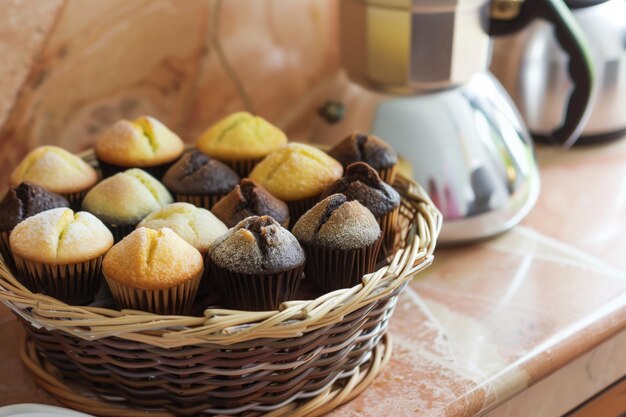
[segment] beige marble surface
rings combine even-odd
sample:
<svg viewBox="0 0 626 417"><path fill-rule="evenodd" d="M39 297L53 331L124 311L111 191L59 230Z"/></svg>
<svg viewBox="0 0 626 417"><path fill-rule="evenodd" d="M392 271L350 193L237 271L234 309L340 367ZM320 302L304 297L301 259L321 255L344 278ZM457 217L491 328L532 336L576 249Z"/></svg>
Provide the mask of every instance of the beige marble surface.
<svg viewBox="0 0 626 417"><path fill-rule="evenodd" d="M190 142L212 121L235 109L253 109L287 130L292 138L303 138L320 93L333 80L338 66L334 0L93 0L0 1L0 25L0 51L6 58L0 68L0 192L5 188L8 171L31 147L45 143L60 144L76 151L89 145L101 129L120 117L149 113L158 116ZM626 196L626 140L609 145L579 149L567 153L550 149L539 149L543 188L537 206L521 226L494 240L466 248L438 250L434 267L414 281L402 297L391 325L395 347L392 363L359 398L333 412L333 416L470 416L483 413L518 395L604 342L626 331ZM18 360L17 346L22 332L6 308L0 308L0 405L27 402L55 403L46 393L36 387ZM616 373L626 373L623 363L611 365Z"/></svg>

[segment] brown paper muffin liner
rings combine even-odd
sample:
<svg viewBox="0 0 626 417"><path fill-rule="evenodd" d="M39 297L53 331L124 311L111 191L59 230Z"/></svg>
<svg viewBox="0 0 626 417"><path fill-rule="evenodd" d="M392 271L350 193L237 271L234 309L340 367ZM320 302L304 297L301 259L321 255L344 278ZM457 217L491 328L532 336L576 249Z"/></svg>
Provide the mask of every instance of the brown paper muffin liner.
<svg viewBox="0 0 626 417"><path fill-rule="evenodd" d="M398 206L392 211L377 220L381 229L382 237L382 241L381 248L379 252L378 259L383 259L395 252L397 245L397 229L400 206Z"/></svg>
<svg viewBox="0 0 626 417"><path fill-rule="evenodd" d="M16 272L15 264L9 242L9 232L0 232L0 253L5 263L11 272L14 273Z"/></svg>
<svg viewBox="0 0 626 417"><path fill-rule="evenodd" d="M84 305L92 301L100 287L101 281L101 268L104 255L81 263L71 264L50 265L28 261L14 254L14 259L17 272L17 279L30 290L35 293L43 293L71 305Z"/></svg>
<svg viewBox="0 0 626 417"><path fill-rule="evenodd" d="M164 315L175 315L186 314L190 312L194 302L202 275L202 271L194 277L176 286L170 288L150 290L139 289L128 286L111 279L105 278L116 304L119 309L134 309Z"/></svg>
<svg viewBox="0 0 626 417"><path fill-rule="evenodd" d="M132 168L137 168L142 170L146 172L154 177L160 181L164 175L167 170L176 162L178 158L174 159L173 161L158 165L147 167L136 167L130 166L126 167L108 163L98 158L97 157L98 164L100 168L102 175L103 179L110 177L120 172L122 172Z"/></svg>
<svg viewBox="0 0 626 417"><path fill-rule="evenodd" d="M226 307L239 310L265 311L277 309L282 302L291 300L295 295L303 278L304 265L295 268L287 271L270 274L243 274L230 271L209 262L210 272Z"/></svg>
<svg viewBox="0 0 626 417"><path fill-rule="evenodd" d="M381 179L385 182L391 185L393 185L393 183L397 174L398 168L397 164L396 164L391 167L386 169L380 169L377 171Z"/></svg>
<svg viewBox="0 0 626 417"><path fill-rule="evenodd" d="M114 238L114 242L117 243L129 234L133 232L138 224L126 225L117 225L105 223L111 232Z"/></svg>
<svg viewBox="0 0 626 417"><path fill-rule="evenodd" d="M183 202L192 204L198 207L203 208L210 210L220 199L227 194L203 195L193 195L175 194L174 198L176 202Z"/></svg>
<svg viewBox="0 0 626 417"><path fill-rule="evenodd" d="M382 241L382 234L374 243L362 248L351 250L340 250L312 245L300 242L306 253L307 259L305 266L305 274L306 280L321 289L328 292L339 289L352 287L360 283L363 275L374 272L378 255Z"/></svg>
<svg viewBox="0 0 626 417"><path fill-rule="evenodd" d="M316 204L319 200L320 194L316 195L316 196L298 200L292 201L286 201L289 211L290 217L289 229L291 229L303 214L304 214Z"/></svg>
<svg viewBox="0 0 626 417"><path fill-rule="evenodd" d="M70 208L75 211L80 211L82 208L82 202L84 198L89 190L89 189L82 191L73 193L61 194L60 195L67 199L70 204Z"/></svg>
<svg viewBox="0 0 626 417"><path fill-rule="evenodd" d="M235 160L228 161L224 160L219 160L228 166L232 169L242 178L246 178L252 170L263 158L256 158L258 159Z"/></svg>

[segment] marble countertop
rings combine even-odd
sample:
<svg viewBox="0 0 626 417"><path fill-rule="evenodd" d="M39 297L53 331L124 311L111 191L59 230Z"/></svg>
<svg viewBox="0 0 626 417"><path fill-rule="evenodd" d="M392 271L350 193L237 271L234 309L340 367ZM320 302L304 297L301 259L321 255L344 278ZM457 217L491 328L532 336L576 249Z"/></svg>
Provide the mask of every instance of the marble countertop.
<svg viewBox="0 0 626 417"><path fill-rule="evenodd" d="M473 246L437 251L434 266L413 281L402 296L391 323L394 351L390 364L361 396L331 413L334 417L391 415L470 416L481 414L532 386L587 352L626 329L626 273L626 190L626 140L607 145L577 149L567 152L543 148L538 151L542 175L542 192L536 207L522 225L495 239ZM4 340L0 346L0 405L27 402L55 404L54 400L34 384L18 358L18 347L22 332L15 318L3 306L0 310L0 332ZM626 374L626 366L614 370Z"/></svg>

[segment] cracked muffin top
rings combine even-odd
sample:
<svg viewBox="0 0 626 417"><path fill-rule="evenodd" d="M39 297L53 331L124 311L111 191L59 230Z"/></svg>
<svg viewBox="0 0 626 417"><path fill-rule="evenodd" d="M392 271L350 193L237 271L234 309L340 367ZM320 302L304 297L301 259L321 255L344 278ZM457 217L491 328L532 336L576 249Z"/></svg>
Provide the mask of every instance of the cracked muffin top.
<svg viewBox="0 0 626 417"><path fill-rule="evenodd" d="M376 170L388 169L398 163L397 155L394 149L388 144L376 136L359 133L354 133L349 136L340 142L327 153L340 162L345 167L356 162L365 162Z"/></svg>
<svg viewBox="0 0 626 417"><path fill-rule="evenodd" d="M196 150L194 150L184 155L173 165L168 169L163 178L163 184L172 192L176 194L198 195L215 194L226 194L236 186L239 181L239 176L230 168L221 162L206 155Z"/></svg>
<svg viewBox="0 0 626 417"><path fill-rule="evenodd" d="M67 194L79 192L89 189L97 182L98 176L95 170L79 157L61 148L54 146L41 146L30 152L11 173L10 180L11 185L17 185L25 180L41 186L54 193Z"/></svg>
<svg viewBox="0 0 626 417"><path fill-rule="evenodd" d="M255 166L250 174L250 178L258 183L276 197L284 201L293 201L317 196L329 185L342 176L343 170L341 164L322 151L312 146L298 143L291 143L272 153Z"/></svg>
<svg viewBox="0 0 626 417"><path fill-rule="evenodd" d="M33 262L55 265L64 264L74 264L97 258L107 252L113 246L113 235L99 219L87 212L74 212L68 208L57 208L31 216L17 225L9 236L10 247L14 255Z"/></svg>
<svg viewBox="0 0 626 417"><path fill-rule="evenodd" d="M55 208L65 207L69 207L68 201L63 197L47 190L40 186L29 182L22 182L17 186L11 187L0 202L0 231L5 232L9 232L19 223L27 218L39 213L45 211Z"/></svg>
<svg viewBox="0 0 626 417"><path fill-rule="evenodd" d="M284 132L264 119L246 112L236 112L219 121L206 130L197 141L197 147L204 153L210 156L221 160L230 161L246 159L257 159L265 156L287 143L287 138Z"/></svg>
<svg viewBox="0 0 626 417"><path fill-rule="evenodd" d="M357 162L348 166L344 176L329 186L324 193L324 196L340 193L345 195L350 200L356 200L369 209L376 218L382 217L393 210L400 205L401 198L398 192L392 187L380 179L376 171L370 166L361 162Z"/></svg>
<svg viewBox="0 0 626 417"><path fill-rule="evenodd" d="M282 201L272 195L260 185L249 179L243 178L240 182L232 191L218 201L212 208L212 212L229 227L233 227L238 223L248 217L267 215L271 217L284 227L288 226L290 217L287 205Z"/></svg>
<svg viewBox="0 0 626 417"><path fill-rule="evenodd" d="M141 227L132 232L109 250L103 261L103 273L107 278L132 287L147 290L154 290L174 287L195 277L203 271L203 259L199 251L189 244L169 228L165 228L157 230Z"/></svg>
<svg viewBox="0 0 626 417"><path fill-rule="evenodd" d="M305 260L305 254L297 240L289 231L281 226L272 218L268 216L253 216L245 219L232 228L224 235L217 239L209 250L208 254L212 262L219 267L238 273L247 274L269 274L291 270L304 264Z"/></svg>
<svg viewBox="0 0 626 417"><path fill-rule="evenodd" d="M206 253L210 245L220 236L227 232L228 229L225 224L209 211L205 209L197 207L191 204L179 202L168 205L152 213L142 220L137 227L145 227L157 230L165 228L169 228L175 232L188 243L202 253Z"/></svg>
<svg viewBox="0 0 626 417"><path fill-rule="evenodd" d="M132 225L136 224L149 214L174 201L165 187L156 179L141 169L130 169L114 175L100 182L88 192L83 201L82 208L111 225Z"/></svg>
<svg viewBox="0 0 626 417"><path fill-rule="evenodd" d="M174 161L183 153L184 145L182 141L177 135L156 119L148 116L141 116L131 121L127 120L120 120L102 134L98 139L95 146L95 151L98 158L108 163L124 167L150 167Z"/></svg>
<svg viewBox="0 0 626 417"><path fill-rule="evenodd" d="M381 231L378 223L371 212L357 201L349 201L344 194L333 194L318 203L303 215L293 227L293 234L301 241L307 244L343 250L358 249L372 244L380 237Z"/></svg>

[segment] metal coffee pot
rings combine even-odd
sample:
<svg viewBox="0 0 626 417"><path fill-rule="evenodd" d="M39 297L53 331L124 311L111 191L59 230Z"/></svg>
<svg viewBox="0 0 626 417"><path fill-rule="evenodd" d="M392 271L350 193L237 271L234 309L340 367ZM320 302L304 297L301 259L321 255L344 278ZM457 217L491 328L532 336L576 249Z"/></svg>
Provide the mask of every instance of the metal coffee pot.
<svg viewBox="0 0 626 417"><path fill-rule="evenodd" d="M549 133L552 140L565 143L578 132L585 118L592 84L592 72L584 43L566 6L559 0L494 1L484 0L340 0L341 49L344 72L338 74L328 94L320 103L320 112L313 127L311 140L332 145L354 131L371 132L389 142L403 158L402 167L425 187L446 218L439 241L448 244L475 241L503 232L518 223L533 207L539 192L539 178L532 142L525 126L506 92L489 71L491 36L518 31L534 18L542 18L552 22L569 57L575 86L570 96L570 110L564 123Z"/></svg>
<svg viewBox="0 0 626 417"><path fill-rule="evenodd" d="M495 39L491 70L502 83L519 109L528 128L537 140L546 142L546 135L562 122L566 111L566 102L572 83L567 73L568 57L559 45L551 25L541 21L536 21L516 34ZM590 116L577 143L591 143L625 137L626 131L626 0L565 0L589 44L596 75L596 87L592 99Z"/></svg>

